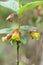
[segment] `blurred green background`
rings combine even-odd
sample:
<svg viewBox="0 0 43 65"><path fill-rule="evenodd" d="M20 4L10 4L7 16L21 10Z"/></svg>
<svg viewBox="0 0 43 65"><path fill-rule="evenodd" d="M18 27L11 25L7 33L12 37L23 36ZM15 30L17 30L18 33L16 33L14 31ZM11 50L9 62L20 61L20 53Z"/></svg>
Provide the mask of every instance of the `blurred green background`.
<svg viewBox="0 0 43 65"><path fill-rule="evenodd" d="M41 34L40 40L38 41L37 41L33 39L31 39L30 35L29 38L27 34L26 36L27 36L29 40L27 44L25 45L21 44L20 47L20 51L19 49L20 53L20 65L43 65L43 15L41 17L35 18L35 13L36 15L35 11L35 7L34 9L26 11L23 15L21 22L21 24L25 24L26 26L26 24L35 26L39 29L38 30ZM12 46L9 44L11 42L7 41L9 42L5 42L3 43L1 39L2 36L6 36L4 35L0 35L0 65L16 65L16 61L17 55L16 57L17 52L15 51L17 51L16 46L17 48L16 43ZM8 21L5 21L5 18L11 13L13 12L11 11L6 9L1 6L0 7L0 29L9 27L13 25L14 23L15 22L12 23ZM24 0L25 4L26 2L29 3L27 2L37 1L35 0ZM17 16L15 16L15 21L17 21ZM0 0L1 1L7 1L5 0ZM41 13L43 14L43 12ZM6 14L6 12L7 12L7 13ZM27 17L26 18L26 16L27 16Z"/></svg>

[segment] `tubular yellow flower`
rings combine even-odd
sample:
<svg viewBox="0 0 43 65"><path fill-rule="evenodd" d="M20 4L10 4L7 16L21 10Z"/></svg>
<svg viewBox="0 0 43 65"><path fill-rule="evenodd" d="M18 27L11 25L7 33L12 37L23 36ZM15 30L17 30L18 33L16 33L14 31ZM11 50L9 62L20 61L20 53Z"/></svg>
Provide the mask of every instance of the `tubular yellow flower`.
<svg viewBox="0 0 43 65"><path fill-rule="evenodd" d="M40 33L34 33L34 38L37 40L39 40L40 37Z"/></svg>
<svg viewBox="0 0 43 65"><path fill-rule="evenodd" d="M12 39L15 39L16 41L20 41L20 38L19 33L15 32L12 36Z"/></svg>
<svg viewBox="0 0 43 65"><path fill-rule="evenodd" d="M17 29L12 32L12 37L10 38L17 40L15 41L20 41L20 38L21 34L19 30Z"/></svg>
<svg viewBox="0 0 43 65"><path fill-rule="evenodd" d="M37 40L41 39L40 38L40 33L35 32L31 32L30 34L32 38L33 38Z"/></svg>
<svg viewBox="0 0 43 65"><path fill-rule="evenodd" d="M7 37L2 37L2 40L3 42L7 40Z"/></svg>

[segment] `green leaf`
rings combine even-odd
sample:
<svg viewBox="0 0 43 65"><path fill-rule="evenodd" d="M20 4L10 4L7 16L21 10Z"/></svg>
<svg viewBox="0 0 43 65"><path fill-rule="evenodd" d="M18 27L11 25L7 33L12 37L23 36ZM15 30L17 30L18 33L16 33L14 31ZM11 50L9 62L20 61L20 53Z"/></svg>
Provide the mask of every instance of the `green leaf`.
<svg viewBox="0 0 43 65"><path fill-rule="evenodd" d="M14 30L18 28L6 28L4 29L0 29L0 34L6 34L10 33Z"/></svg>
<svg viewBox="0 0 43 65"><path fill-rule="evenodd" d="M43 1L34 1L36 2L32 2L25 5L21 8L17 11L19 12L17 13L22 14L27 10L33 8L41 4L43 4Z"/></svg>
<svg viewBox="0 0 43 65"><path fill-rule="evenodd" d="M6 34L10 33L14 30L19 28L19 24L17 27L16 23L13 27L2 29L0 29L0 34ZM20 30L28 31L27 30L29 31L32 30L37 30L37 28L32 26L29 26L25 25L27 26L23 25L25 26L20 26Z"/></svg>
<svg viewBox="0 0 43 65"><path fill-rule="evenodd" d="M5 2L0 1L0 5L7 8L12 10L16 12L19 10L19 5L17 1L15 0L9 0Z"/></svg>
<svg viewBox="0 0 43 65"><path fill-rule="evenodd" d="M27 42L27 38L26 38L22 36L20 40L22 42L20 43L26 44Z"/></svg>
<svg viewBox="0 0 43 65"><path fill-rule="evenodd" d="M23 30L29 30L27 31L33 30L37 30L37 28L33 26L23 25L25 26L20 26L20 29Z"/></svg>
<svg viewBox="0 0 43 65"><path fill-rule="evenodd" d="M0 29L0 34L7 34L9 29L7 28L3 29Z"/></svg>

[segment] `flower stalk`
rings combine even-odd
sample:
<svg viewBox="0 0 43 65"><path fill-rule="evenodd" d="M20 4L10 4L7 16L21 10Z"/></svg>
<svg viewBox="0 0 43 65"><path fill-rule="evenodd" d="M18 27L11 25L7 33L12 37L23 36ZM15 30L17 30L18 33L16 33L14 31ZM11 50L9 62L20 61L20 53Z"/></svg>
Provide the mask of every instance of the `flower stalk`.
<svg viewBox="0 0 43 65"><path fill-rule="evenodd" d="M19 42L17 42L17 65L19 65Z"/></svg>

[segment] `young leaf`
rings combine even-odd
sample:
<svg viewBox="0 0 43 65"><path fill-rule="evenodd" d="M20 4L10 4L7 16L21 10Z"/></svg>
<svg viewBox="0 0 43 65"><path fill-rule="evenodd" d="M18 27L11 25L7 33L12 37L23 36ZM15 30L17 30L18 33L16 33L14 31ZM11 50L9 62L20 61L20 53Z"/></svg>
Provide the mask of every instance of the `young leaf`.
<svg viewBox="0 0 43 65"><path fill-rule="evenodd" d="M19 12L17 13L22 14L27 10L33 8L41 4L43 4L43 1L34 1L36 2L32 2L25 5L21 8L17 11Z"/></svg>

